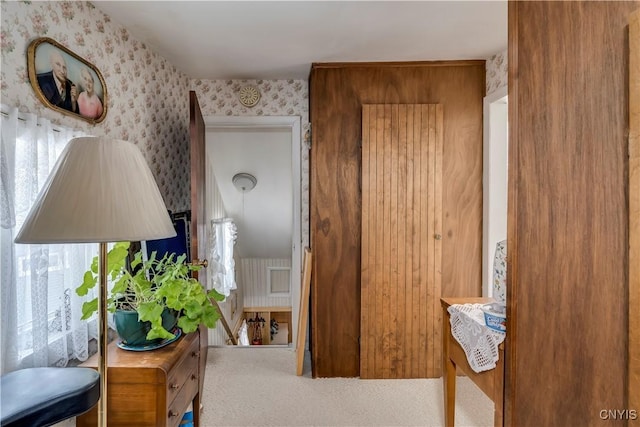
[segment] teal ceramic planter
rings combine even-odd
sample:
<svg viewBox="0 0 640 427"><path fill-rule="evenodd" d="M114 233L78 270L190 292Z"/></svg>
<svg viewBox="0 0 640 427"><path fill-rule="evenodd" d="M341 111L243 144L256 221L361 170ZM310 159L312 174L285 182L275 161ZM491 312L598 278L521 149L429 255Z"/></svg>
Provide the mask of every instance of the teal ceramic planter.
<svg viewBox="0 0 640 427"><path fill-rule="evenodd" d="M123 343L131 347L145 347L158 342L162 341L162 339L152 340L147 340L146 337L151 327L150 322L140 322L136 311L117 310L114 314L114 319L117 332ZM163 327L171 332L177 323L177 317L173 311L167 309L162 313Z"/></svg>

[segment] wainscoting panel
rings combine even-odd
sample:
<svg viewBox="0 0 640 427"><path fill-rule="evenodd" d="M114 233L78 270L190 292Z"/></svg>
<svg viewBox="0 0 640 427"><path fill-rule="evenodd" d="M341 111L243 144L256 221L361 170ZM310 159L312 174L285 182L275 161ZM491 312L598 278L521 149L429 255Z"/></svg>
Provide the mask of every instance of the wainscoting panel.
<svg viewBox="0 0 640 427"><path fill-rule="evenodd" d="M249 258L241 260L241 265L242 274L244 281L244 302L243 306L250 307L272 307L291 306L291 299L289 296L285 297L270 297L268 286L268 267L291 267L291 259L268 259Z"/></svg>

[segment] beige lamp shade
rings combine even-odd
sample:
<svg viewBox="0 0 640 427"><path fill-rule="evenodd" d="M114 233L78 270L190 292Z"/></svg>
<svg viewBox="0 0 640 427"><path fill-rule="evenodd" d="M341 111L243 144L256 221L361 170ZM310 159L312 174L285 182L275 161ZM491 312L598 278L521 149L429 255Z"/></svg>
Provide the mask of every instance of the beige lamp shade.
<svg viewBox="0 0 640 427"><path fill-rule="evenodd" d="M69 142L59 158L15 239L15 243L81 243L149 240L175 236L176 232L151 171L138 148L130 142L102 137L77 137Z"/></svg>

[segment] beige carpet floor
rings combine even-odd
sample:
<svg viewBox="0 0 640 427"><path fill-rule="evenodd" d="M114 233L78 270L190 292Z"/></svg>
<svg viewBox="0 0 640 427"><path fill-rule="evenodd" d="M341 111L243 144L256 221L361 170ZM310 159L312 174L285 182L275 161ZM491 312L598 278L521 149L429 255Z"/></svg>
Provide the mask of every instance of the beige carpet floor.
<svg viewBox="0 0 640 427"><path fill-rule="evenodd" d="M335 378L311 379L308 352L305 358L304 376L295 376L296 357L294 351L289 348L268 348L214 347L209 348L203 397L202 427L229 427L234 426L251 427L363 426L393 427L398 426L443 426L443 396L441 379L375 380L361 380L357 378ZM475 427L493 426L493 403L470 381L462 376L457 379L456 426ZM75 420L68 420L55 427L75 427Z"/></svg>
<svg viewBox="0 0 640 427"><path fill-rule="evenodd" d="M361 380L357 378L335 378L311 379L307 353L304 376L295 376L295 352L288 348L263 348L215 347L209 349L203 400L204 408L202 414L204 427L225 426L443 426L443 396L441 379L375 380ZM457 383L456 426L493 426L493 403L468 379L459 376Z"/></svg>

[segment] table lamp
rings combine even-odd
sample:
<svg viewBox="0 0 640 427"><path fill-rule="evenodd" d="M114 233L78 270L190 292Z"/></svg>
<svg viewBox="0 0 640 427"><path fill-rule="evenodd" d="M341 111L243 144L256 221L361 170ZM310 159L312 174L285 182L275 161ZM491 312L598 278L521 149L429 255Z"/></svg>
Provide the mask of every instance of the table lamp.
<svg viewBox="0 0 640 427"><path fill-rule="evenodd" d="M133 143L101 137L78 137L71 140L62 152L15 239L15 243L40 244L73 243L99 243L98 371L101 378L101 395L98 405L98 426L107 427L107 264L107 242L150 240L176 236L176 232L151 171L138 148Z"/></svg>

